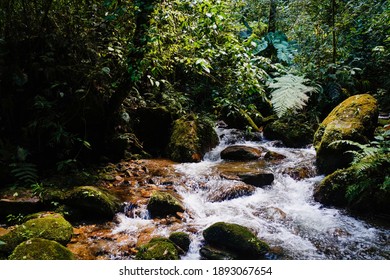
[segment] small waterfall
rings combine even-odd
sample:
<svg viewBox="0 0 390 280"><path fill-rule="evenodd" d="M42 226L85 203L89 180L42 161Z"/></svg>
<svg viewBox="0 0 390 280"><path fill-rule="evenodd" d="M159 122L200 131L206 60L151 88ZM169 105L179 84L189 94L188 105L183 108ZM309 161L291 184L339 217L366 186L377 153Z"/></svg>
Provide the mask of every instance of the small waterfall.
<svg viewBox="0 0 390 280"><path fill-rule="evenodd" d="M295 179L287 171L298 166L303 166L312 171L314 167L315 152L312 147L297 149L278 147L274 142L266 141L260 138L256 141L246 141L240 132L234 129L218 128L217 132L221 140L217 147L204 156L204 160L198 163L177 164L175 168L180 177L181 184L175 185L175 190L179 193L186 208L186 214L180 227L172 228L168 225L156 224L155 233L167 237L171 231L178 230L188 232L192 240L189 253L183 259L200 259L199 250L203 243L202 231L213 223L221 221L240 224L253 230L259 238L264 240L274 248L280 248L283 258L290 259L388 259L390 250L389 235L389 230L377 228L365 222L349 216L341 210L324 207L313 200L312 195L314 187L324 177L315 175L302 179ZM260 146L284 156L282 160L262 164L273 173L275 178L271 185L256 189L251 193L232 199L214 201L210 199L210 193L217 190L224 193L224 188L229 188L239 181L224 178L216 171L224 162L220 156L220 152L226 147L233 144L247 145L256 147ZM155 221L148 219L146 212L142 212L130 218L120 214L119 223L113 232L127 232L133 236L143 228L151 226ZM259 168L248 163L240 163L246 168Z"/></svg>

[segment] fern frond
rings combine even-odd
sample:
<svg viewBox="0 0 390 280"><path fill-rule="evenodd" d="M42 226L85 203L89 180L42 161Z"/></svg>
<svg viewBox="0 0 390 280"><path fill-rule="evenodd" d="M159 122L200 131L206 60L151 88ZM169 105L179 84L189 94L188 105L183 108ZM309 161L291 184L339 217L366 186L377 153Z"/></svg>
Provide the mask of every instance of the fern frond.
<svg viewBox="0 0 390 280"><path fill-rule="evenodd" d="M305 85L304 83L309 81L303 77L292 75L293 74L288 74L277 78L269 84L269 88L274 89L271 93L271 102L273 106L274 110L279 117L283 116L287 111L291 110L294 112L300 109L304 108L309 98L308 93L312 92L316 92L319 90L317 88Z"/></svg>
<svg viewBox="0 0 390 280"><path fill-rule="evenodd" d="M19 183L30 185L37 182L38 180L38 170L36 165L32 163L24 162L19 162L21 163L16 163L10 164L11 169L11 173Z"/></svg>

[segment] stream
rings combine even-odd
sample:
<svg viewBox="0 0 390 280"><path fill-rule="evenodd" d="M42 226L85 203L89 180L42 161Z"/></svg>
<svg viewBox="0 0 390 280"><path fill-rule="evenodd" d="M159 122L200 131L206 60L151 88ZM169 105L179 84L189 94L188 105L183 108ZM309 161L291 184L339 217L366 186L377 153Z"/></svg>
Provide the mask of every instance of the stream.
<svg viewBox="0 0 390 280"><path fill-rule="evenodd" d="M302 260L329 259L390 259L390 230L376 226L350 216L342 210L325 207L313 200L312 195L315 186L323 177L316 174L314 165L316 153L312 147L296 149L282 147L278 142L265 140L260 137L255 141L246 141L235 129L217 128L217 132L220 138L220 144L206 155L200 163L186 163L174 165L177 181L172 185L175 192L180 195L186 210L180 223L150 219L145 204L137 207L128 206L127 213L117 214L115 226L111 230L114 235L122 235L121 242L134 245L139 244L142 233L147 233L151 236L166 236L175 231L183 231L190 234L191 241L190 250L182 259L194 260L201 258L199 251L204 241L202 234L204 229L216 222L236 223L248 227L261 239L267 242L275 253L269 254L268 259L298 259ZM219 200L215 198L215 194L221 194L239 182L221 175L221 171L234 169L255 171L266 170L274 174L273 184L258 188L251 193L231 199ZM285 157L277 160L264 160L240 162L228 162L221 160L220 153L225 147L236 144L257 147L262 147ZM122 259L127 257L120 254L111 254L110 259ZM305 170L304 175L297 176L296 170Z"/></svg>

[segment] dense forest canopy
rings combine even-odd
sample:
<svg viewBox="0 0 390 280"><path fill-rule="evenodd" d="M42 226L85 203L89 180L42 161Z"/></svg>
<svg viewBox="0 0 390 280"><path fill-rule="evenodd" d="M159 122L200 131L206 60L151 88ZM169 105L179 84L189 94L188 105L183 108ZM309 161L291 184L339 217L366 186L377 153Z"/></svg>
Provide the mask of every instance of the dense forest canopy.
<svg viewBox="0 0 390 280"><path fill-rule="evenodd" d="M0 174L4 181L16 180L34 182L43 170L55 168L59 171L65 171L102 158L114 159L119 157L141 155L164 156L163 148L155 153L145 145L152 134L145 134L140 127L146 118L161 117L172 121L190 113L207 115L214 120L221 119L233 126L239 126L250 131L258 130L269 121L281 118L291 118L304 112L306 122L319 123L337 103L352 95L369 92L379 100L381 112L390 112L389 94L390 44L390 2L385 0L329 0L325 1L311 0L288 1L276 0L160 0L143 1L111 0L1 0L0 8Z"/></svg>

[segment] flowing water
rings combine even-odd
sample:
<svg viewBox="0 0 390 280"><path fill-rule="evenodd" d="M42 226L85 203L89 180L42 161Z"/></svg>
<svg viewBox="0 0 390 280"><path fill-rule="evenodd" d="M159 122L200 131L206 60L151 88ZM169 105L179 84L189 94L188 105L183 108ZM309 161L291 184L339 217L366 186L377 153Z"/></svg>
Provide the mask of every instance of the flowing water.
<svg viewBox="0 0 390 280"><path fill-rule="evenodd" d="M324 207L312 199L313 188L324 177L315 175L314 168L315 152L313 148L292 149L281 147L276 142L266 141L260 138L256 141L245 141L235 129L217 128L221 143L205 156L202 162L178 164L175 167L180 183L174 184L175 191L181 196L186 211L181 224L161 223L149 218L146 207L137 208L131 217L121 214L117 216L118 223L112 232L116 234L127 234L130 241L136 243L140 232L153 228L153 235L167 236L174 231L183 231L189 233L192 240L189 253L182 259L200 259L199 251L203 242L202 231L213 223L220 221L239 224L250 228L261 239L266 241L278 253L267 256L271 258L296 259L390 259L390 230L374 226L350 216L341 210ZM222 169L236 168L255 171L266 169L274 174L275 179L271 185L256 189L253 193L244 195L233 199L223 200L210 199L216 192L223 193L238 181L227 179L217 171ZM220 152L226 147L233 144L246 145L256 147L261 146L286 157L284 159L267 161L227 163L220 159ZM303 179L295 177L291 171L300 169L304 168L309 176Z"/></svg>

